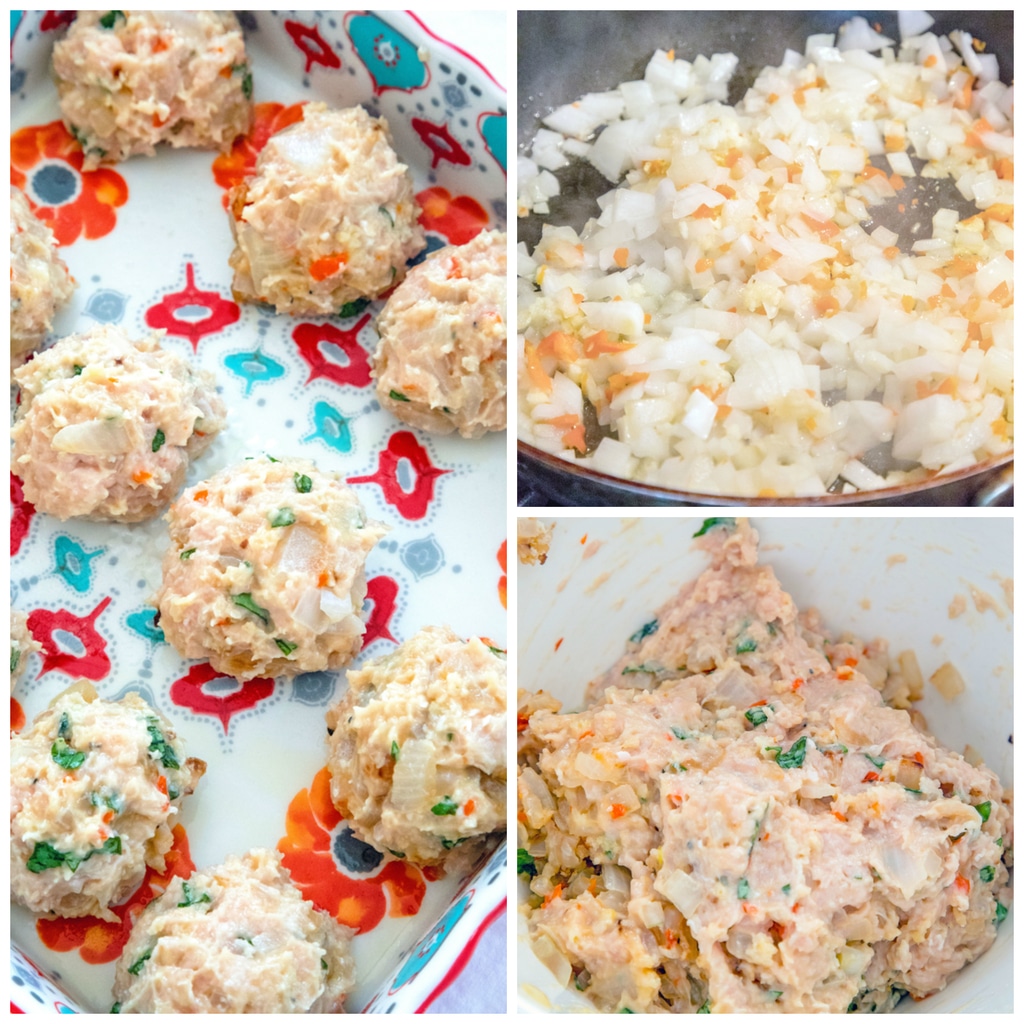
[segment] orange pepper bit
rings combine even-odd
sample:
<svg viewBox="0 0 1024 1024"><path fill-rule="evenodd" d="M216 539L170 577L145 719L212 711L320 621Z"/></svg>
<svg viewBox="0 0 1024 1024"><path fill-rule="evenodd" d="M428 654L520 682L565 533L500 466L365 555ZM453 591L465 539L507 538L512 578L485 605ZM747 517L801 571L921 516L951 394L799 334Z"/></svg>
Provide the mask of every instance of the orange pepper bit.
<svg viewBox="0 0 1024 1024"><path fill-rule="evenodd" d="M930 54L925 60L923 64L924 68L930 68L935 66L938 62L938 57L934 54Z"/></svg>
<svg viewBox="0 0 1024 1024"><path fill-rule="evenodd" d="M613 256L614 257L614 261L618 267L623 269L628 266L629 258L629 251L627 247L620 247L615 249Z"/></svg>
<svg viewBox="0 0 1024 1024"><path fill-rule="evenodd" d="M560 361L566 363L573 363L580 356L580 343L574 336L562 331L553 331L537 344L537 354L542 357L553 356Z"/></svg>
<svg viewBox="0 0 1024 1024"><path fill-rule="evenodd" d="M469 816L473 814L475 810L475 801L469 798L463 806L463 811L464 815Z"/></svg>
<svg viewBox="0 0 1024 1024"><path fill-rule="evenodd" d="M348 253L343 251L327 255L314 260L309 267L310 275L317 283L337 274L348 261Z"/></svg>
<svg viewBox="0 0 1024 1024"><path fill-rule="evenodd" d="M610 814L613 819L617 819L622 817L627 813L627 809L624 805L616 803L611 805Z"/></svg>
<svg viewBox="0 0 1024 1024"><path fill-rule="evenodd" d="M517 716L517 732L520 733L525 732L529 725L529 718L526 716Z"/></svg>
<svg viewBox="0 0 1024 1024"><path fill-rule="evenodd" d="M969 894L971 889L971 884L969 880L962 875L958 874L955 880L955 886L957 889L965 894Z"/></svg>
<svg viewBox="0 0 1024 1024"><path fill-rule="evenodd" d="M696 261L695 270L698 274L710 271L714 265L713 259L706 257L702 257Z"/></svg>
<svg viewBox="0 0 1024 1024"><path fill-rule="evenodd" d="M526 364L527 374L531 386L550 394L553 387L553 380L544 372L536 346L529 342L524 343L524 359Z"/></svg>
<svg viewBox="0 0 1024 1024"><path fill-rule="evenodd" d="M208 490L204 489L195 492L193 496L193 500L200 502L205 503L208 497Z"/></svg>
<svg viewBox="0 0 1024 1024"><path fill-rule="evenodd" d="M558 883L544 898L542 906L546 908L548 906L556 899L560 898L562 890L562 884Z"/></svg>
<svg viewBox="0 0 1024 1024"><path fill-rule="evenodd" d="M611 354L626 351L634 346L628 342L617 342L609 339L606 331L602 330L583 340L584 355L589 359L605 353Z"/></svg>
<svg viewBox="0 0 1024 1024"><path fill-rule="evenodd" d="M132 475L132 481L140 485L146 483L152 479L152 475L150 472L142 470L137 470Z"/></svg>

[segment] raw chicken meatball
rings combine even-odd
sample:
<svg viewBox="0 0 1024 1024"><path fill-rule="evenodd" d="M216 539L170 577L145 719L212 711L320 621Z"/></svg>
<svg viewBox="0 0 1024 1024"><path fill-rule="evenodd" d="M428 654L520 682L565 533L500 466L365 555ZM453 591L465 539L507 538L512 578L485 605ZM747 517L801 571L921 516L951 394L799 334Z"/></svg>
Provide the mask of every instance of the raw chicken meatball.
<svg viewBox="0 0 1024 1024"><path fill-rule="evenodd" d="M100 700L90 683L83 680L59 695L25 732L11 738L11 897L36 913L52 913L64 917L96 916L116 922L119 918L108 909L123 902L142 883L147 866L164 871L164 856L172 846L172 827L183 797L191 793L206 767L202 761L185 757L172 725L134 692L116 701Z"/></svg>
<svg viewBox="0 0 1024 1024"><path fill-rule="evenodd" d="M256 848L241 857L229 856L223 865L194 873L187 881L174 876L164 893L142 910L117 963L114 990L117 1013L339 1013L356 977L350 947L351 931L301 897L277 853Z"/></svg>
<svg viewBox="0 0 1024 1024"><path fill-rule="evenodd" d="M362 608L367 589L363 563L388 527L367 517L357 496L336 474L320 471L310 460L261 457L224 470L185 492L168 512L171 545L163 559L163 581L156 600L165 637L185 658L208 660L216 670L239 679L286 676L341 667L359 651L365 629Z"/></svg>
<svg viewBox="0 0 1024 1024"><path fill-rule="evenodd" d="M229 262L235 272L233 289L236 300L269 303L279 311L302 316L335 314L353 300L379 295L406 276L406 261L423 249L425 241L410 175L392 148L386 120L372 117L361 107L331 111L322 103L306 103L303 120L271 137L259 155L254 176L234 188L230 195L230 220L236 243Z"/></svg>
<svg viewBox="0 0 1024 1024"><path fill-rule="evenodd" d="M36 641L29 630L25 613L11 608L11 653L10 664L12 693L16 683L24 673L31 653L42 649L42 645Z"/></svg>
<svg viewBox="0 0 1024 1024"><path fill-rule="evenodd" d="M193 11L80 11L64 39L53 46L53 63L63 119L84 150L83 170L92 170L102 162L115 162L136 155L154 155L156 144L166 142L172 146L229 150L235 138L247 132L251 121L252 80L240 25L231 12Z"/></svg>
<svg viewBox="0 0 1024 1024"><path fill-rule="evenodd" d="M327 714L330 736L328 764L333 801L360 838L381 850L402 855L415 864L440 863L452 848L472 838L506 830L506 661L481 639L462 640L446 627L426 627L391 653L348 672L348 693Z"/></svg>
<svg viewBox="0 0 1024 1024"><path fill-rule="evenodd" d="M50 328L56 309L69 299L75 286L66 266L58 255L53 232L35 216L24 194L11 185L11 211L10 216L11 238L11 366L20 364L28 354L40 346Z"/></svg>
<svg viewBox="0 0 1024 1024"><path fill-rule="evenodd" d="M477 438L506 428L506 236L502 231L482 232L465 245L440 249L414 268L389 299L377 323L380 339L374 358L376 388L381 405L406 423L442 435L457 430L465 438Z"/></svg>
<svg viewBox="0 0 1024 1024"><path fill-rule="evenodd" d="M216 394L213 377L205 371L194 370L186 359L159 346L160 331L135 341L119 327L105 326L63 339L14 373L22 391L13 432L12 470L23 481L25 497L41 511L64 520L72 517L135 522L155 517L182 487L190 461L203 452L224 425L224 407Z"/></svg>

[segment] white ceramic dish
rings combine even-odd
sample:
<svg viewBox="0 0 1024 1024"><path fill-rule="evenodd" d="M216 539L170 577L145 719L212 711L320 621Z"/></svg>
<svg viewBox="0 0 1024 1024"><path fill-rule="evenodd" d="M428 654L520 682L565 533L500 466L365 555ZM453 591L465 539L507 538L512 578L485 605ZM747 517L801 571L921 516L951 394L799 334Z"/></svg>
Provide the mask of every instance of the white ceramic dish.
<svg viewBox="0 0 1024 1024"><path fill-rule="evenodd" d="M752 520L761 537L761 562L770 564L800 609L818 607L827 625L867 638L888 638L891 652L915 649L925 678L950 659L967 680L967 693L948 703L930 685L920 706L934 734L956 751L971 743L1007 786L1012 785L1013 659L1013 605L1005 589L1013 572L1011 518L770 518ZM519 686L550 691L569 710L580 708L585 684L617 660L628 638L659 606L707 565L706 555L691 549L691 539L703 518L598 519L582 517L543 521L556 523L547 563L519 568L517 607ZM899 1013L1006 1012L1013 1010L1012 907L991 950L953 979L945 990L919 1003L903 1000ZM582 995L562 990L529 948L523 913L518 914L518 992L521 1011L594 1012ZM972 597L971 586L992 598L992 609L981 612ZM950 618L950 604L959 595L967 600L964 614ZM519 903L525 898L526 886L520 881Z"/></svg>
<svg viewBox="0 0 1024 1024"><path fill-rule="evenodd" d="M504 646L505 438L500 434L473 442L420 434L379 410L365 362L376 341L371 319L381 302L346 318L293 319L231 302L230 233L221 198L252 149L225 160L210 152L163 150L92 175L81 175L76 144L59 129L39 130L60 119L48 56L68 12L30 12L12 16L12 132L22 131L12 165L44 218L61 225L62 254L80 286L55 325L55 337L113 321L138 334L153 326L169 327L165 344L216 372L230 426L190 473L190 484L253 452L303 455L347 477L370 514L394 527L369 558L371 622L361 659L380 655L427 623L446 622L462 635L484 635ZM409 1012L426 1007L464 965L479 935L505 905L504 846L470 872L434 879L387 856L376 863L310 788L325 762L325 711L344 687L344 673L240 684L182 660L162 639L147 601L157 587L165 527L161 521L134 527L49 520L26 507L13 492L11 596L47 649L33 658L12 699L12 723L31 718L80 674L94 679L103 697L138 689L175 722L190 754L208 761L208 772L182 816L192 863L203 867L256 845L290 847L293 875L309 895L363 926L353 945L360 979L347 1004L350 1011ZM483 227L505 227L505 95L488 70L436 36L411 13L309 12L243 13L260 125L280 124L290 105L317 98L339 106L361 103L388 118L399 155L411 166L431 248L466 240ZM12 907L12 1008L22 1012L107 1012L119 935L95 921L41 926L23 909ZM504 13L493 14L493 32L504 33Z"/></svg>

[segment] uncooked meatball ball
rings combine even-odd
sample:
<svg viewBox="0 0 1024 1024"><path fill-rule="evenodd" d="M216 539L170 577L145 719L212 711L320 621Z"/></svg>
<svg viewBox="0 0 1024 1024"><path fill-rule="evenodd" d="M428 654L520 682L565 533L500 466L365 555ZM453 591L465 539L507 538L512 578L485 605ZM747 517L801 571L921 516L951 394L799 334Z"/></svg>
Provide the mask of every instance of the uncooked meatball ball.
<svg viewBox="0 0 1024 1024"><path fill-rule="evenodd" d="M84 150L83 170L92 170L102 162L116 162L134 155L154 155L156 144L227 150L238 136L247 133L251 120L252 79L239 22L231 12L193 11L79 11L65 38L53 46L53 62L63 119Z"/></svg>
<svg viewBox="0 0 1024 1024"><path fill-rule="evenodd" d="M28 354L40 346L51 326L55 311L70 298L75 286L64 262L58 255L53 232L35 216L24 194L11 185L11 277L10 290L11 316L11 365L20 365Z"/></svg>
<svg viewBox="0 0 1024 1024"><path fill-rule="evenodd" d="M11 655L10 659L11 687L12 693L16 683L23 675L27 666L30 654L43 648L34 638L28 628L26 613L11 608Z"/></svg>
<svg viewBox="0 0 1024 1024"><path fill-rule="evenodd" d="M223 865L192 874L188 881L174 877L163 894L142 910L117 963L114 988L117 1013L339 1013L356 977L350 947L351 931L301 897L277 853L257 848L242 856L229 856Z"/></svg>
<svg viewBox="0 0 1024 1024"><path fill-rule="evenodd" d="M228 262L235 271L233 289L236 300L271 304L280 312L303 316L336 314L355 299L378 296L406 276L406 261L423 249L425 243L411 177L392 149L386 120L370 116L362 107L331 111L322 103L307 103L302 120L271 137L259 155L254 176L231 190L230 221L237 245Z"/></svg>
<svg viewBox="0 0 1024 1024"><path fill-rule="evenodd" d="M506 661L482 639L462 640L446 627L426 627L391 653L348 672L348 692L327 714L332 799L359 837L380 850L400 854L415 864L440 863L454 847L481 835L506 830Z"/></svg>
<svg viewBox="0 0 1024 1024"><path fill-rule="evenodd" d="M168 512L171 545L163 559L163 581L156 600L165 637L186 658L208 660L215 669L243 681L255 677L291 677L301 673L339 668L359 652L365 627L362 608L367 589L364 564L370 551L388 528L367 517L357 496L336 474L320 471L312 461L261 456L227 469L183 493Z"/></svg>
<svg viewBox="0 0 1024 1024"><path fill-rule="evenodd" d="M135 340L117 326L103 326L62 340L14 373L21 391L13 435L12 470L22 480L26 498L39 510L63 520L74 517L133 522L154 518L183 486L189 463L206 449L224 424L224 410L210 373L194 369L186 359L160 346L160 332Z"/></svg>
<svg viewBox="0 0 1024 1024"><path fill-rule="evenodd" d="M173 844L171 829L184 797L192 792L206 764L184 756L181 743L169 722L134 692L117 701L100 700L89 682L81 681L57 697L26 731L11 738L11 898L37 913L51 913L64 917L96 916L115 922L119 918L108 909L123 902L142 883L147 866L163 872L165 855Z"/></svg>
<svg viewBox="0 0 1024 1024"><path fill-rule="evenodd" d="M500 231L480 233L466 245L441 249L413 268L389 299L377 322L380 339L373 361L377 392L381 405L407 424L443 435L458 430L463 437L474 438L506 429L506 235Z"/></svg>

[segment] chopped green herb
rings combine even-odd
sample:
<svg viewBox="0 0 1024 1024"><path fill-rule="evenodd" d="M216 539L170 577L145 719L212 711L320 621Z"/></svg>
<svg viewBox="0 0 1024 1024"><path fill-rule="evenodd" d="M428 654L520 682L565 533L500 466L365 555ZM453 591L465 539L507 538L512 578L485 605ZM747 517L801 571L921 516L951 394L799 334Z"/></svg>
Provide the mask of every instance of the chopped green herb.
<svg viewBox="0 0 1024 1024"><path fill-rule="evenodd" d="M246 99L251 99L253 91L253 81L251 71L247 63L232 65L230 70L234 74L241 72L243 76L242 81L242 90L243 94Z"/></svg>
<svg viewBox="0 0 1024 1024"><path fill-rule="evenodd" d="M390 389L389 396L392 400L404 402L409 402L410 400L407 396L393 389Z"/></svg>
<svg viewBox="0 0 1024 1024"><path fill-rule="evenodd" d="M986 801L978 805L974 805L975 809L981 817L983 822L987 822L989 819L991 811L991 801Z"/></svg>
<svg viewBox="0 0 1024 1024"><path fill-rule="evenodd" d="M662 669L655 663L641 663L640 665L634 666L628 666L623 669L622 674L635 674L639 673L656 674Z"/></svg>
<svg viewBox="0 0 1024 1024"><path fill-rule="evenodd" d="M16 671L20 658L20 651L13 644L11 648L10 669L12 674Z"/></svg>
<svg viewBox="0 0 1024 1024"><path fill-rule="evenodd" d="M296 517L292 509L287 507L282 507L268 516L269 521L272 528L279 528L289 526L296 522Z"/></svg>
<svg viewBox="0 0 1024 1024"><path fill-rule="evenodd" d="M997 900L996 905L996 910L994 922L998 924L1002 922L1008 916L1008 908L999 902Z"/></svg>
<svg viewBox="0 0 1024 1024"><path fill-rule="evenodd" d="M51 747L51 757L58 765L67 770L74 770L80 767L86 759L86 753L75 750L69 746L64 739L58 738Z"/></svg>
<svg viewBox="0 0 1024 1024"><path fill-rule="evenodd" d="M450 796L446 795L443 799L432 807L431 811L434 815L441 816L448 816L455 815L458 810L458 805Z"/></svg>
<svg viewBox="0 0 1024 1024"><path fill-rule="evenodd" d="M73 873L81 863L98 853L121 854L121 837L115 836L106 840L102 846L92 850L83 856L70 852L59 851L48 843L36 842L32 853L26 864L28 870L34 873L40 873L45 870L64 865Z"/></svg>
<svg viewBox="0 0 1024 1024"><path fill-rule="evenodd" d="M922 795L922 791L919 789L915 789L908 787L904 787L905 791L917 795Z"/></svg>
<svg viewBox="0 0 1024 1024"><path fill-rule="evenodd" d="M452 732L448 732L447 735L447 739L450 743L452 741L454 737L454 733Z"/></svg>
<svg viewBox="0 0 1024 1024"><path fill-rule="evenodd" d="M466 841L468 837L462 837L454 841L446 838L442 837L441 842L444 849L449 850L461 844Z"/></svg>
<svg viewBox="0 0 1024 1024"><path fill-rule="evenodd" d="M777 628L773 622L769 622L765 624L770 636L775 636L777 633Z"/></svg>
<svg viewBox="0 0 1024 1024"><path fill-rule="evenodd" d="M286 657L297 649L298 644L281 638L275 638L275 643Z"/></svg>
<svg viewBox="0 0 1024 1024"><path fill-rule="evenodd" d="M788 751L779 753L776 758L776 762L784 769L801 768L805 758L806 752L807 736L802 736L796 741L795 741Z"/></svg>
<svg viewBox="0 0 1024 1024"><path fill-rule="evenodd" d="M67 712L62 712L57 733L58 738L65 739L69 738L71 729L71 722L70 717Z"/></svg>
<svg viewBox="0 0 1024 1024"><path fill-rule="evenodd" d="M349 318L358 315L368 304L368 300L364 299L356 299L343 305L339 311L339 315L344 318Z"/></svg>
<svg viewBox="0 0 1024 1024"><path fill-rule="evenodd" d="M777 1001L781 996L783 994L781 990L770 990L767 994L767 998L771 1001Z"/></svg>
<svg viewBox="0 0 1024 1024"><path fill-rule="evenodd" d="M748 898L750 894L750 887L749 882L745 877L739 879L737 886L737 895L739 899L744 900Z"/></svg>
<svg viewBox="0 0 1024 1024"><path fill-rule="evenodd" d="M177 905L179 908L192 906L212 902L211 897L208 893L197 894L188 881L184 881L182 888L183 901Z"/></svg>
<svg viewBox="0 0 1024 1024"><path fill-rule="evenodd" d="M746 637L738 643L736 647L736 654L750 653L757 650L757 642L750 637Z"/></svg>
<svg viewBox="0 0 1024 1024"><path fill-rule="evenodd" d="M578 991L585 991L587 987L580 977L576 975L575 982L575 986Z"/></svg>
<svg viewBox="0 0 1024 1024"><path fill-rule="evenodd" d="M111 1008L110 1013L113 1014L119 1014L121 1009L121 1002L115 1002Z"/></svg>
<svg viewBox="0 0 1024 1024"><path fill-rule="evenodd" d="M172 745L167 741L162 732L159 721L155 716L146 716L147 730L150 734L151 740L148 750L158 756L165 768L179 769L180 765L177 755Z"/></svg>
<svg viewBox="0 0 1024 1024"><path fill-rule="evenodd" d="M312 486L312 482L309 476L296 472L293 477L296 490L300 493L310 493Z"/></svg>
<svg viewBox="0 0 1024 1024"><path fill-rule="evenodd" d="M995 876L995 868L991 865L984 865L979 871L979 876L982 882L989 883L993 881Z"/></svg>
<svg viewBox="0 0 1024 1024"><path fill-rule="evenodd" d="M791 891L791 884L788 883L782 886L782 892L788 895Z"/></svg>
<svg viewBox="0 0 1024 1024"><path fill-rule="evenodd" d="M180 560L187 560L195 553L196 549L194 548L190 548L181 552L179 556Z"/></svg>
<svg viewBox="0 0 1024 1024"><path fill-rule="evenodd" d="M677 773L685 772L688 770L685 766L678 762L671 762L663 769L663 773L671 771Z"/></svg>
<svg viewBox="0 0 1024 1024"><path fill-rule="evenodd" d="M320 962L322 970L327 971L329 970L329 965L326 959L322 958Z"/></svg>
<svg viewBox="0 0 1024 1024"><path fill-rule="evenodd" d="M758 726L764 724L768 719L766 712L761 707L754 707L745 712L745 718L754 726Z"/></svg>
<svg viewBox="0 0 1024 1024"><path fill-rule="evenodd" d="M703 536L712 529L720 526L731 530L735 528L736 522L735 518L729 517L714 517L705 519L701 527L693 536L696 538Z"/></svg>
<svg viewBox="0 0 1024 1024"><path fill-rule="evenodd" d="M687 739L687 735L683 729L679 727L671 726L670 730L673 734L678 740L683 740Z"/></svg>
<svg viewBox="0 0 1024 1024"><path fill-rule="evenodd" d="M504 660L506 659L506 651L500 648L488 644L488 649L496 656Z"/></svg>
<svg viewBox="0 0 1024 1024"><path fill-rule="evenodd" d="M531 877L535 876L537 872L534 858L524 848L517 848L517 874L525 874Z"/></svg>
<svg viewBox="0 0 1024 1024"><path fill-rule="evenodd" d="M145 953L128 968L128 973L137 976L140 972L147 961L151 958L153 950L150 950Z"/></svg>
<svg viewBox="0 0 1024 1024"><path fill-rule="evenodd" d="M866 759L873 764L875 768L880 769L885 766L886 761L882 758L878 758L866 753L864 755Z"/></svg>
<svg viewBox="0 0 1024 1024"><path fill-rule="evenodd" d="M392 759L397 762L399 758L400 752L400 748L396 741L392 741L390 751Z"/></svg>
<svg viewBox="0 0 1024 1024"><path fill-rule="evenodd" d="M764 752L774 752L778 754L782 752L782 748L779 746L765 746L763 749Z"/></svg>
<svg viewBox="0 0 1024 1024"><path fill-rule="evenodd" d="M388 852L398 859L405 859L406 855L404 852L388 849Z"/></svg>
<svg viewBox="0 0 1024 1024"><path fill-rule="evenodd" d="M706 1000L696 1012L701 1013L710 1014L711 1010L710 1007L710 1000Z"/></svg>
<svg viewBox="0 0 1024 1024"><path fill-rule="evenodd" d="M76 363L73 368L73 375L76 376L80 375L83 371L84 367Z"/></svg>
<svg viewBox="0 0 1024 1024"><path fill-rule="evenodd" d="M999 848L1003 846L1003 837L999 837L996 841L995 846L996 844Z"/></svg>
<svg viewBox="0 0 1024 1024"><path fill-rule="evenodd" d="M116 813L120 813L123 809L123 800L118 794L104 795L94 791L89 794L90 802L92 806L97 807L104 806Z"/></svg>
<svg viewBox="0 0 1024 1024"><path fill-rule="evenodd" d="M251 593L240 593L242 594L233 595L232 599L234 604L257 616L267 625L270 621L270 615L268 610L256 604L253 599Z"/></svg>
<svg viewBox="0 0 1024 1024"><path fill-rule="evenodd" d="M172 784L168 783L168 799L171 801L176 800L181 795L180 791L177 787Z"/></svg>
<svg viewBox="0 0 1024 1024"><path fill-rule="evenodd" d="M843 744L837 743L838 744L818 745L818 749L824 752L846 754L849 752L847 747Z"/></svg>
<svg viewBox="0 0 1024 1024"><path fill-rule="evenodd" d="M378 209L380 213L388 218L390 222L392 227L393 227L395 223L393 215L390 212L385 206L381 205Z"/></svg>
<svg viewBox="0 0 1024 1024"><path fill-rule="evenodd" d="M274 463L279 463L280 460L271 456L267 453L264 453L269 462Z"/></svg>
<svg viewBox="0 0 1024 1024"><path fill-rule="evenodd" d="M635 1012L626 1006L618 1011L621 1015L623 1013L628 1014L632 1014Z"/></svg>
<svg viewBox="0 0 1024 1024"><path fill-rule="evenodd" d="M645 638L656 632L659 624L657 619L653 619L642 626L642 627L629 637L630 642L639 643Z"/></svg>
<svg viewBox="0 0 1024 1024"><path fill-rule="evenodd" d="M99 25L105 29L113 29L119 20L125 20L125 14L121 11L110 11L103 15L99 20Z"/></svg>
<svg viewBox="0 0 1024 1024"><path fill-rule="evenodd" d="M152 450L154 453L160 450L160 449L164 444L166 439L163 431L158 428L155 433L152 443Z"/></svg>

